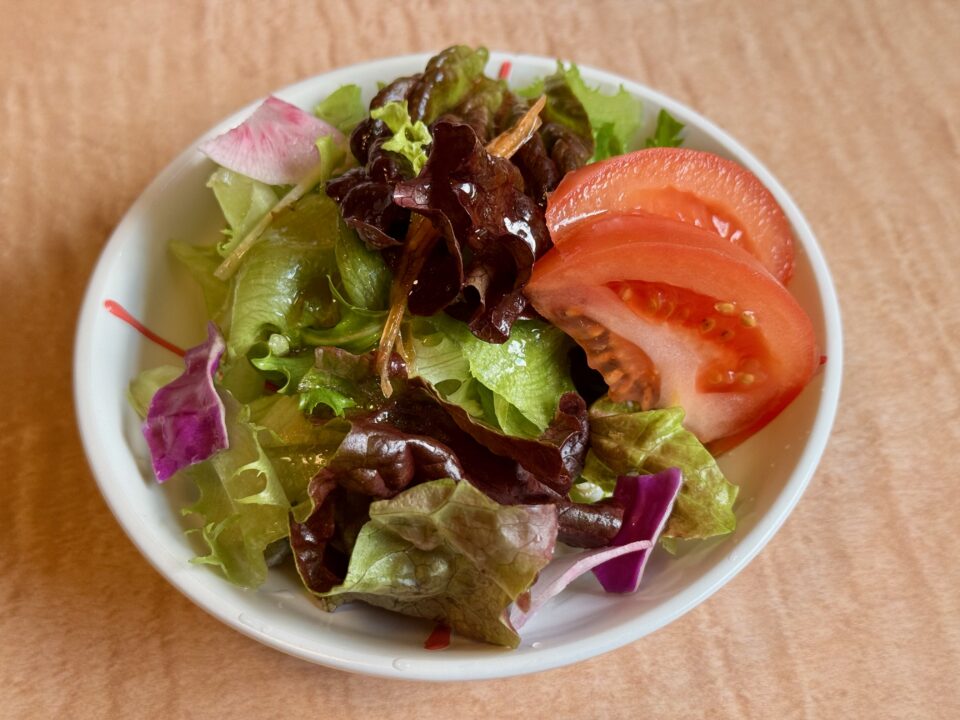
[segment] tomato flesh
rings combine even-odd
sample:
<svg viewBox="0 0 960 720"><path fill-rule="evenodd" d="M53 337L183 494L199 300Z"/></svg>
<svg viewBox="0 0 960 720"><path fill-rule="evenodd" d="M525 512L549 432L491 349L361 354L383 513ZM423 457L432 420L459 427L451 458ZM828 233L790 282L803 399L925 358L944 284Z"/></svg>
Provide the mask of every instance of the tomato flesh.
<svg viewBox="0 0 960 720"><path fill-rule="evenodd" d="M712 362L703 364L698 368L696 388L699 392L727 392L736 384L743 387L762 385L768 379L762 368L770 357L764 337L749 330L756 327L756 314L750 310L740 310L734 303L700 295L694 291L646 281L617 281L605 285L615 293L633 313L651 323L668 323L678 332L686 332L700 342L714 346Z"/></svg>
<svg viewBox="0 0 960 720"><path fill-rule="evenodd" d="M755 175L736 163L711 153L683 148L651 148L619 156L586 166L565 176L548 201L547 222L555 245L562 245L571 229L579 222L601 214L637 210L690 224L717 234L753 255L782 283L786 284L792 276L794 264L793 238L789 222L777 202Z"/></svg>
<svg viewBox="0 0 960 720"><path fill-rule="evenodd" d="M579 222L568 230L562 242L539 261L524 292L539 312L574 338L585 349L589 364L603 374L614 400L639 402L645 408L681 405L686 413L685 425L705 443L751 433L770 420L798 394L815 371L818 356L812 325L794 298L757 260L718 235L675 220L633 213L603 216Z"/></svg>

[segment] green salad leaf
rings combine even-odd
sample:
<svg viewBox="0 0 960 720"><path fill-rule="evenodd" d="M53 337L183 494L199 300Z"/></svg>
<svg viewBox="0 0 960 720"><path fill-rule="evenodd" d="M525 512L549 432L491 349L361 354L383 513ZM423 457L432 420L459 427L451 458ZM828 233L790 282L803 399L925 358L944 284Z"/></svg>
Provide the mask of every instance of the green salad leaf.
<svg viewBox="0 0 960 720"><path fill-rule="evenodd" d="M219 319L219 315L224 311L229 292L228 284L216 277L214 273L220 262L220 255L216 245L196 246L181 241L173 240L168 247L175 258L188 272L201 289L209 319Z"/></svg>
<svg viewBox="0 0 960 720"><path fill-rule="evenodd" d="M259 242L250 249L234 277L228 341L229 358L244 357L255 344L265 341L272 332L284 335L294 346L299 343L301 329L315 321L309 299L315 299L315 306L326 308L329 304L324 296L328 291L327 276L335 271L335 249L338 233L338 207L327 195L309 194L279 214L264 233Z"/></svg>
<svg viewBox="0 0 960 720"><path fill-rule="evenodd" d="M252 408L239 403L228 393L223 393L230 447L208 460L182 471L198 486L200 498L182 512L200 516L203 525L198 531L207 549L207 553L196 558L192 562L216 566L231 582L244 587L256 587L265 580L267 568L264 552L271 544L286 537L289 532L288 515L303 519L311 510L306 487L337 446L342 437L309 424L299 411L294 400L286 397L266 398L258 404L256 415L261 425L254 421Z"/></svg>
<svg viewBox="0 0 960 720"><path fill-rule="evenodd" d="M634 149L636 136L642 122L642 103L621 86L615 94L608 94L597 88L591 88L583 81L578 67L572 62L569 67L563 70L565 77L573 92L582 103L589 117L595 136L604 135L604 148L597 147L593 160L597 161Z"/></svg>
<svg viewBox="0 0 960 720"><path fill-rule="evenodd" d="M621 139L617 135L613 124L608 123L599 127L594 133L594 154L590 161L596 162L611 157L622 154L627 151Z"/></svg>
<svg viewBox="0 0 960 720"><path fill-rule="evenodd" d="M383 149L402 155L409 161L415 174L419 174L427 160L427 153L426 149L433 141L426 125L422 120L412 121L405 102L392 101L370 111L370 117L376 120L382 120L394 135L382 145Z"/></svg>
<svg viewBox="0 0 960 720"><path fill-rule="evenodd" d="M376 347L381 335L387 314L387 310L370 310L355 306L346 300L331 284L330 288L331 298L328 307L338 313L338 318L334 324L322 328L310 327L302 330L302 341L306 344L317 347L328 346L335 346L358 354L366 352Z"/></svg>
<svg viewBox="0 0 960 720"><path fill-rule="evenodd" d="M346 224L342 217L338 213L338 232L335 249L336 264L346 299L356 308L370 310L383 310L387 308L391 283L391 274L381 254L368 248L353 229Z"/></svg>
<svg viewBox="0 0 960 720"><path fill-rule="evenodd" d="M601 490L604 497L612 495L618 476L628 474L654 474L670 468L679 468L683 474L683 483L672 514L663 535L668 538L705 538L732 532L737 524L732 508L739 489L726 479L712 456L696 437L682 426L684 411L679 407L646 411L636 411L625 405L618 405L602 397L590 409L591 445L582 475L582 484L575 487L581 495L571 494L575 500L589 499L595 486Z"/></svg>
<svg viewBox="0 0 960 720"><path fill-rule="evenodd" d="M648 137L645 142L645 148L658 147L678 147L682 144L683 139L680 135L685 127L685 125L674 118L665 109L661 109L658 115L656 128L652 136Z"/></svg>
<svg viewBox="0 0 960 720"><path fill-rule="evenodd" d="M248 405L245 411L252 426L258 428L258 439L294 507L294 514L298 520L304 519L312 509L306 491L309 482L333 455L343 439L345 431L331 423L318 424L311 421L301 410L298 396L275 394L260 398Z"/></svg>
<svg viewBox="0 0 960 720"><path fill-rule="evenodd" d="M321 405L326 405L336 416L342 416L346 409L360 405L368 405L375 399L377 385L373 373L372 358L367 355L358 355L334 346L324 346L283 356L272 354L251 360L254 366L266 373L271 380L276 382L278 394L297 397L297 404L302 413L311 414Z"/></svg>
<svg viewBox="0 0 960 720"><path fill-rule="evenodd" d="M574 389L569 372L569 339L558 329L538 320L521 320L514 323L509 339L503 344L487 343L476 338L465 325L443 314L417 320L413 327L414 358L410 374L420 376L432 384L445 399L462 407L471 415L509 434L535 438L548 427L556 412L558 400L563 393Z"/></svg>
<svg viewBox="0 0 960 720"><path fill-rule="evenodd" d="M561 124L570 130L576 135L585 137L588 142L592 134L592 128L591 121L582 102L573 90L565 72L560 70L555 74L546 78L543 84L543 92L546 96L546 103L542 116L546 122L553 122Z"/></svg>
<svg viewBox="0 0 960 720"><path fill-rule="evenodd" d="M368 388L374 383L372 362L369 356L356 355L335 347L322 347L316 349L314 366L301 378L298 389L301 394L300 407L306 412L312 412L320 404L326 405L338 416L342 416L345 409L361 404L369 394Z"/></svg>
<svg viewBox="0 0 960 720"><path fill-rule="evenodd" d="M300 386L300 407L303 412L312 413L321 405L325 405L337 416L343 416L345 410L356 406L356 401L348 394L336 388L327 374L319 370L311 370L302 378Z"/></svg>
<svg viewBox="0 0 960 720"><path fill-rule="evenodd" d="M267 568L263 553L269 544L287 535L287 516L291 505L278 476L257 439L257 430L242 417L244 407L225 392L222 396L225 405L229 447L208 460L184 471L195 482L200 492L200 499L183 511L201 516L203 524L199 532L208 550L207 554L195 558L193 562L217 566L232 583L247 587L256 587L265 580Z"/></svg>
<svg viewBox="0 0 960 720"><path fill-rule="evenodd" d="M311 422L300 410L297 396L277 393L260 397L246 405L250 423L258 427L260 431L259 440L268 453L276 449L284 449L290 446L321 444L325 445L330 444L325 440L324 427Z"/></svg>
<svg viewBox="0 0 960 720"><path fill-rule="evenodd" d="M482 76L489 57L488 49L482 47L475 49L461 45L447 48L431 58L419 79L415 82L408 95L410 115L428 126L443 114L452 110L467 98L474 88L475 84Z"/></svg>
<svg viewBox="0 0 960 720"><path fill-rule="evenodd" d="M302 188L304 194L312 190L315 186L328 180L337 172L345 168L348 158L348 149L344 143L332 135L322 135L317 139L316 144L320 158L320 163L315 174L295 187ZM299 199L303 196L295 196L294 202Z"/></svg>
<svg viewBox="0 0 960 720"><path fill-rule="evenodd" d="M354 84L349 84L340 87L317 105L313 111L317 117L340 130L345 136L349 136L355 126L365 119L367 112L366 106L362 99L362 93L360 87Z"/></svg>
<svg viewBox="0 0 960 720"><path fill-rule="evenodd" d="M217 246L218 253L225 258L232 250L278 202L278 197L272 186L220 166L209 178L207 186L212 189L229 227L225 232L228 238Z"/></svg>
<svg viewBox="0 0 960 720"><path fill-rule="evenodd" d="M283 355L277 355L271 350L267 355L250 359L251 364L259 370L267 374L268 379L278 387L277 392L284 394L295 394L302 379L314 365L314 352L309 349L304 351Z"/></svg>
<svg viewBox="0 0 960 720"><path fill-rule="evenodd" d="M558 61L557 71L549 80L562 79L569 87L574 96L580 101L588 116L593 132L595 148L591 161L598 161L633 150L636 144L636 136L642 123L642 103L621 86L615 94L608 94L598 88L590 88L583 79L576 64L572 63L568 66ZM539 97L547 88L547 81L541 79L525 88L518 90L518 94L529 99Z"/></svg>
<svg viewBox="0 0 960 720"><path fill-rule="evenodd" d="M513 648L520 642L505 610L528 588L552 557L557 531L556 507L552 505L498 505L468 483L442 479L412 487L391 499L374 502L370 507L370 521L362 528L351 555L347 574L342 584L319 596L329 610L355 599L405 614L444 622L461 635Z"/></svg>

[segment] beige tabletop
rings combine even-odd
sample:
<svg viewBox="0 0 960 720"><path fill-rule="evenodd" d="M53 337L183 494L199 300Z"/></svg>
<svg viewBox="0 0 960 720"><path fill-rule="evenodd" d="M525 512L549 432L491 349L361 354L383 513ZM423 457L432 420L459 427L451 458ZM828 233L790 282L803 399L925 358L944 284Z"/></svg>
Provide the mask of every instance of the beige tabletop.
<svg viewBox="0 0 960 720"><path fill-rule="evenodd" d="M3 0L0 27L0 315L2 319L0 456L0 718L158 717L467 718L960 718L960 552L960 149L960 2L923 0L767 2L667 1L329 2L143 2ZM346 64L382 56L438 49L455 42L569 58L636 79L691 105L739 138L780 178L806 214L830 263L844 314L847 356L840 409L832 439L810 488L783 528L757 559L711 600L650 637L579 665L518 679L445 685L369 679L308 664L257 644L203 613L152 570L121 531L97 491L79 442L71 396L71 356L76 317L85 283L114 225L155 174L206 127L273 88Z"/></svg>

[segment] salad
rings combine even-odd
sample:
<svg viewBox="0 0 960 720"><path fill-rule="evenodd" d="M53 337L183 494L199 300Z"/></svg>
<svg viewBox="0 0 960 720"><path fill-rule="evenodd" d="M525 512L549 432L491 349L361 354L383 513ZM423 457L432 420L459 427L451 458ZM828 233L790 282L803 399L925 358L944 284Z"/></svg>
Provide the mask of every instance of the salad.
<svg viewBox="0 0 960 720"><path fill-rule="evenodd" d="M590 572L608 593L636 592L650 554L735 531L737 486L722 474L715 458L768 423L802 390L819 365L812 323L786 288L793 270L793 240L788 221L770 193L748 170L716 155L683 147L684 126L662 110L652 136L640 137L642 106L622 88L612 95L587 86L572 63L526 87L510 87L507 64L496 78L487 76L488 51L455 45L432 58L421 73L388 81L367 104L358 86L342 86L309 112L271 96L243 123L200 147L218 165L207 183L223 212L225 228L218 242L201 246L173 240L170 251L202 288L207 314L207 340L183 353L183 362L146 370L130 384L130 401L141 417L156 479L196 486L196 500L182 511L195 518L199 557L234 584L256 589L276 566L293 567L317 605L327 611L355 601L438 622L467 638L516 648L523 624L576 578Z"/></svg>

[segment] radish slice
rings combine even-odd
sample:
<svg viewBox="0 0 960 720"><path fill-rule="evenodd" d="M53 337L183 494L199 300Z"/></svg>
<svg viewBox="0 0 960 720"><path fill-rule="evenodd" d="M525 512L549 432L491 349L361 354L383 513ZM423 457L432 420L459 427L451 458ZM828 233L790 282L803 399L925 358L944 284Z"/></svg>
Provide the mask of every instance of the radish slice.
<svg viewBox="0 0 960 720"><path fill-rule="evenodd" d="M305 178L321 162L316 142L321 136L330 135L342 146L347 141L337 129L295 106L270 95L245 121L235 128L201 144L200 150L221 166L270 185L295 185Z"/></svg>

